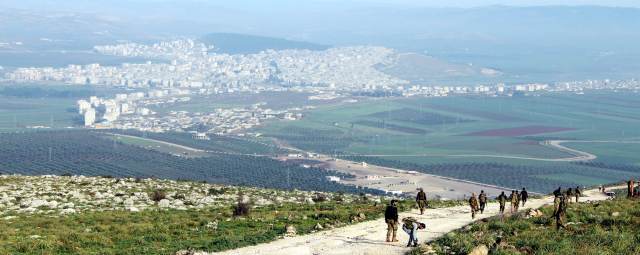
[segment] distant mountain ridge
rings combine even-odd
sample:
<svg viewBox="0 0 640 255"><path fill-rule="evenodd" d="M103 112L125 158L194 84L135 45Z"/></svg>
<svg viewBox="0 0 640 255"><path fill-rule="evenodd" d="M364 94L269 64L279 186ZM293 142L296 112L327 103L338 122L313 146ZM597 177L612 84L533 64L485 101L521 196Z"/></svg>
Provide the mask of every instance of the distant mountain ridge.
<svg viewBox="0 0 640 255"><path fill-rule="evenodd" d="M296 49L321 50L325 50L329 48L329 46L299 41L270 37L244 34L226 33L212 33L202 37L200 41L204 43L215 47L214 52L220 53L237 54L246 54L257 53L262 51L271 49L275 50Z"/></svg>

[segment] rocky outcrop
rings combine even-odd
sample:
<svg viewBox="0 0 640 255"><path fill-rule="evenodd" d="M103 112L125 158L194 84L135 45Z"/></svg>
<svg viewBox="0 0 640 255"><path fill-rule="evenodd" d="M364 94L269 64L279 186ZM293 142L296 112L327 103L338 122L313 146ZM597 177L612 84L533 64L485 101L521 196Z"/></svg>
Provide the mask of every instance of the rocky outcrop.
<svg viewBox="0 0 640 255"><path fill-rule="evenodd" d="M258 188L227 186L203 183L168 180L129 178L112 178L77 176L58 176L48 175L38 176L0 175L0 215L13 213L65 215L90 211L120 210L124 211L137 212L144 210L200 210L208 208L230 207L240 201L251 201L254 207L285 203L304 204L313 204L313 198L319 195L329 198L337 195L327 193L299 191L286 191ZM345 194L340 196L347 202L357 200L358 196Z"/></svg>

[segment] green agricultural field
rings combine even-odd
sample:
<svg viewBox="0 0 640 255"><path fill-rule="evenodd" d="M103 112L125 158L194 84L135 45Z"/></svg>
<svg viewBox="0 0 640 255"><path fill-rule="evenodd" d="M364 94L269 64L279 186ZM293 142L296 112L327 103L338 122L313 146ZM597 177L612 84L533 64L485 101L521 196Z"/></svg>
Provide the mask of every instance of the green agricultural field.
<svg viewBox="0 0 640 255"><path fill-rule="evenodd" d="M210 155L203 151L186 148L182 146L156 140L141 137L121 135L114 134L114 135L109 134L105 134L108 138L120 143L141 147L147 149L170 154L174 155L178 155L190 158L197 157L205 157Z"/></svg>
<svg viewBox="0 0 640 255"><path fill-rule="evenodd" d="M173 179L206 181L211 183L274 188L357 193L361 192L379 194L381 191L329 182L325 177L335 175L345 179L350 176L333 171L317 168L304 168L298 165L288 164L266 157L257 157L248 155L212 154L206 157L178 157L156 150L151 150L110 139L107 134L80 130L69 131L41 131L6 133L0 133L0 173L7 174L38 175L50 174L57 175L67 174L93 176L134 177L146 178L151 177Z"/></svg>
<svg viewBox="0 0 640 255"><path fill-rule="evenodd" d="M133 91L127 91L117 88L108 88L84 86L74 86L49 84L45 85L41 84L21 84L17 85L5 84L0 84L0 132L14 131L23 130L30 126L45 126L54 129L60 129L75 126L81 123L82 117L77 114L77 100L92 96L111 97L118 93L128 93Z"/></svg>
<svg viewBox="0 0 640 255"><path fill-rule="evenodd" d="M23 129L28 126L47 126L53 128L65 128L74 125L74 120L78 115L75 109L75 99L57 98L52 99L50 98L45 99L39 98L21 98L4 96L0 95L0 132L13 131Z"/></svg>
<svg viewBox="0 0 640 255"><path fill-rule="evenodd" d="M382 158L388 166L399 166L405 163L415 164L425 169L434 164L498 163L518 167L544 169L545 174L536 174L528 170L530 182L552 181L553 185L592 185L598 182L615 181L628 175L640 175L640 171L619 173L609 178L595 178L592 176L603 176L601 171L607 170L609 166L583 169L588 178L568 178L567 171L572 162L548 162L552 160L576 157L572 154L547 145L544 140L575 140L584 142L570 142L562 145L597 155L596 161L614 165L623 164L639 166L640 160L640 144L588 143L583 141L640 141L640 101L637 94L606 92L591 92L583 95L557 93L523 97L472 97L371 99L357 103L325 106L306 112L304 120L293 122L273 122L258 131L302 149L330 154L349 154L369 157L369 161ZM472 176L480 174L469 168L468 178L479 181ZM538 187L542 190L551 187L550 183ZM555 168L558 173L546 173ZM519 180L511 185L522 184ZM561 175L543 176L548 174Z"/></svg>

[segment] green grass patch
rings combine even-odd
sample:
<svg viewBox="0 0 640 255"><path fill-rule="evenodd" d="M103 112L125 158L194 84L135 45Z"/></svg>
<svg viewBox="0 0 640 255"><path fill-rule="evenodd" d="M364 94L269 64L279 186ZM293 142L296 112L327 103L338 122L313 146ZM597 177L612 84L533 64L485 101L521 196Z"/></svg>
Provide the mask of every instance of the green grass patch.
<svg viewBox="0 0 640 255"><path fill-rule="evenodd" d="M232 216L233 208L221 208L185 211L173 210L148 210L140 212L115 211L87 212L66 216L53 217L42 215L17 215L16 218L5 220L0 225L0 254L173 254L179 250L191 249L214 252L273 241L284 235L286 225L294 225L298 234L312 233L317 224L339 227L359 222L351 219L359 214L364 214L367 220L383 217L385 201L379 202L361 200L353 203L324 202L311 205L289 204L267 206L252 209L246 217L236 218ZM462 201L433 201L430 206L437 207L460 205ZM401 201L399 210L407 210L415 206L414 201ZM213 222L217 222L217 228L206 227Z"/></svg>
<svg viewBox="0 0 640 255"><path fill-rule="evenodd" d="M530 252L534 254L640 254L640 231L637 227L640 222L640 205L636 200L619 199L611 201L605 201L589 204L571 204L568 210L566 220L568 230L555 230L555 221L550 219L553 209L551 205L541 208L545 216L527 219L519 215L504 218L494 217L485 222L475 223L463 229L449 233L430 244L438 254L468 254L475 246L484 245L490 248L492 254L526 254ZM411 254L421 254L417 248ZM614 217L613 213L618 211L619 215Z"/></svg>

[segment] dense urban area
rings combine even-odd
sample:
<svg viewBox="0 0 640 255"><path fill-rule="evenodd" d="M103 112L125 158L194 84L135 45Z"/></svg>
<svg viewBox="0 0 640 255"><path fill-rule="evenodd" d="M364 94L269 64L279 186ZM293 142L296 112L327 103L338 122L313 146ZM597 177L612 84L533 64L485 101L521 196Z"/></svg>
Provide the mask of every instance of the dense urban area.
<svg viewBox="0 0 640 255"><path fill-rule="evenodd" d="M548 92L567 92L582 93L586 90L624 90L639 91L640 80L595 80L560 82L549 84L485 84L473 86L458 86L431 84L420 84L394 77L376 67L393 65L399 52L383 47L360 46L333 48L324 51L312 50L268 50L255 54L244 54L232 55L214 53L215 46L188 39L146 45L133 43L97 46L93 49L100 54L125 57L150 59L144 63L126 63L119 66L103 66L99 64L73 65L63 68L19 68L5 74L4 82L27 83L61 83L73 86L93 86L138 89L144 92L116 94L113 98L92 97L77 101L78 113L83 117L85 127L98 128L133 129L154 132L185 131L194 132L194 138L207 139L206 134L242 134L270 119L293 120L303 118L303 110L314 106L302 105L285 109L271 109L258 102L249 107L236 107L218 108L207 112L169 111L157 112L158 107L167 108L200 97L238 93L284 92L309 93L308 100L332 100L355 101L354 96L363 95L378 97L398 96L403 97L441 97L461 95L472 95L492 97L517 96Z"/></svg>

